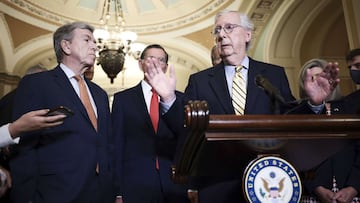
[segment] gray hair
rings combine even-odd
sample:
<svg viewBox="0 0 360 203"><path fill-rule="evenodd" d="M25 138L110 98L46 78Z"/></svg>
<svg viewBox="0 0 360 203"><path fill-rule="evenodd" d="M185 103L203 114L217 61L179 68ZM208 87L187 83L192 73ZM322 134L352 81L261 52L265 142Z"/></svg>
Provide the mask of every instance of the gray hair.
<svg viewBox="0 0 360 203"><path fill-rule="evenodd" d="M93 34L94 30L94 27L86 23L82 22L72 22L74 23L69 23L62 26L57 29L53 35L53 41L54 49L58 63L61 63L63 59L64 53L61 46L61 41L64 40L71 41L73 37L73 31L76 29L86 29L92 32Z"/></svg>
<svg viewBox="0 0 360 203"><path fill-rule="evenodd" d="M238 14L240 21L240 26L247 31L248 31L252 32L254 29L254 25L253 23L248 16L244 13L238 12L239 11L229 10L222 10L216 14L214 24L216 23L219 17L225 14L231 13L235 13ZM246 43L246 49L247 51L250 47L250 44L251 40L250 41Z"/></svg>

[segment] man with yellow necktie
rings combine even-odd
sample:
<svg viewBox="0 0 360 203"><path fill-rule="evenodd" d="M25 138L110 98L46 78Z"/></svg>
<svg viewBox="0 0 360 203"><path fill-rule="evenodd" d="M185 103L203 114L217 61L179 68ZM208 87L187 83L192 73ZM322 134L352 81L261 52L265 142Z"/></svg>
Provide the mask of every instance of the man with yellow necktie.
<svg viewBox="0 0 360 203"><path fill-rule="evenodd" d="M274 114L273 98L268 96L264 90L255 85L255 78L260 75L267 79L277 89L286 102L290 102L295 100L291 92L286 74L283 67L254 60L247 55L247 50L249 49L254 25L246 15L237 11L233 11L226 10L218 13L215 17L215 22L212 33L215 39L216 45L222 59L221 63L190 76L183 98L177 97L174 93L176 79L174 74L166 75L160 72L158 66L148 70L145 74L150 84L155 88L164 104L161 107L165 113L166 121L174 131L178 132L183 131L186 135L186 130L183 126L184 116L184 106L190 100L203 100L207 101L210 114ZM194 179L194 188L199 190L199 195L200 203L209 203L213 202L222 203L230 203L247 202L242 195L241 178L243 171L239 171L238 176L234 177L230 175L222 177L203 177ZM319 77L313 82L311 90L309 104L317 107L322 108L322 96L329 94L340 80L337 77L338 69L336 64L331 68L332 72L325 77ZM244 170L250 160L254 159L256 155L250 151L239 155L240 162ZM237 83L238 75L241 76L242 83L238 89L245 88L241 90L242 96L234 95L234 91L240 91L233 88ZM281 114L288 110L288 105L280 105L278 110ZM329 87L328 79L332 79L334 86ZM239 101L233 101L234 97L238 97ZM242 67L240 71L235 70L240 66Z"/></svg>

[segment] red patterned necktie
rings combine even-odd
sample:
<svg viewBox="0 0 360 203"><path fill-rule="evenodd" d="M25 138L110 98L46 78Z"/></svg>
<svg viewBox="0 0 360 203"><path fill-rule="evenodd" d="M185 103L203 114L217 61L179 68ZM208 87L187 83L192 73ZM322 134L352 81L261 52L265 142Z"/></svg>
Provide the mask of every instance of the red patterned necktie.
<svg viewBox="0 0 360 203"><path fill-rule="evenodd" d="M155 133L157 133L159 118L159 101L157 93L152 88L152 95L150 103L150 116ZM155 162L155 167L158 172L159 169L159 161L157 156Z"/></svg>
<svg viewBox="0 0 360 203"><path fill-rule="evenodd" d="M159 102L157 93L153 90L152 91L152 95L150 105L150 116L155 133L157 132L158 125L159 119Z"/></svg>

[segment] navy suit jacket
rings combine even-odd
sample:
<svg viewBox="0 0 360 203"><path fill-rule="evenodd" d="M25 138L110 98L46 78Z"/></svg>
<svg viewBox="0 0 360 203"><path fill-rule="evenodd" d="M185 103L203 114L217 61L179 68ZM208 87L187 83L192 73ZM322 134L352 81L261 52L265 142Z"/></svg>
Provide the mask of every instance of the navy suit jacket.
<svg viewBox="0 0 360 203"><path fill-rule="evenodd" d="M15 89L4 96L0 99L0 116L1 114L0 121L0 126L4 125L8 123L12 122L12 118L13 102L15 97L16 91L16 89Z"/></svg>
<svg viewBox="0 0 360 203"><path fill-rule="evenodd" d="M186 105L189 100L203 100L207 101L210 114L235 114L232 104L231 96L229 92L225 75L225 71L223 62L215 66L194 74L190 76L184 97L178 98L169 110L165 115L167 121L173 129L181 130L183 128L184 114L184 105ZM270 97L266 94L264 90L258 87L255 83L255 77L259 74L268 79L271 84L279 90L286 102L294 101L294 98L291 92L284 68L278 66L257 61L249 58L247 89L246 103L245 108L245 114L273 114L272 101ZM286 106L281 106L281 113L287 112L288 107Z"/></svg>
<svg viewBox="0 0 360 203"><path fill-rule="evenodd" d="M177 98L175 102L164 116L165 119L169 126L177 131L184 131L183 125L184 123L184 106L190 100L203 100L207 101L210 114L235 114L228 88L225 73L224 62L194 74L190 76L183 98ZM255 84L255 78L259 74L268 79L273 86L279 89L280 93L286 101L293 101L294 97L292 95L284 68L278 66L257 61L249 58L248 76L247 87L247 92L245 108L245 114L273 114L274 112L272 100L264 91ZM229 180L239 180L233 184L227 185L216 186L207 192L200 192L200 202L239 202L241 194L240 183L242 171L239 171L237 177L230 175L226 175L223 177L214 177L206 175L203 177L195 177L190 180L190 186L199 189L211 186L211 185ZM239 156L239 161L244 170L250 160L256 158L255 153L247 151ZM217 154L211 149L206 147L202 149L204 154L211 156L210 153ZM287 107L281 105L280 112L286 112ZM222 153L221 148L218 153Z"/></svg>
<svg viewBox="0 0 360 203"><path fill-rule="evenodd" d="M138 85L123 91L115 94L112 109L112 120L114 128L115 147L116 151L115 167L116 181L117 185L116 190L118 195L122 195L123 201L128 203L147 202L184 202L186 200L186 188L182 186L174 184L171 180L171 166L173 163L173 158L177 147L178 135L174 131L169 128L160 116L157 133L155 133L145 101L141 84L140 82ZM157 173L155 166L155 160L158 157L160 169ZM177 92L178 96L181 94Z"/></svg>
<svg viewBox="0 0 360 203"><path fill-rule="evenodd" d="M221 63L213 67L191 75L189 79L188 85L185 91L186 100L206 100L209 106L210 114L234 114L234 110L232 104L231 95L229 95L228 87L226 82L224 64ZM272 105L270 97L260 88L255 83L255 77L259 74L268 79L271 84L278 89L285 100L290 101L294 99L292 95L284 69L281 67L253 60L250 57L249 64L247 87L247 94L246 99L245 114L273 114ZM282 112L284 112L283 108Z"/></svg>
<svg viewBox="0 0 360 203"><path fill-rule="evenodd" d="M58 66L52 70L25 76L18 85L14 106L13 118L16 119L27 112L45 108L52 108L63 105L73 110L74 115L66 119L62 125L44 130L23 134L18 145L17 144L13 150L10 166L13 183L12 192L12 197L15 202L106 202L111 200L111 169L109 153L109 137L111 133L111 122L107 93L91 81L86 81L97 107L98 123L98 132L94 129L82 103L64 72ZM101 172L96 176L95 169L98 162ZM104 194L108 192L110 195Z"/></svg>

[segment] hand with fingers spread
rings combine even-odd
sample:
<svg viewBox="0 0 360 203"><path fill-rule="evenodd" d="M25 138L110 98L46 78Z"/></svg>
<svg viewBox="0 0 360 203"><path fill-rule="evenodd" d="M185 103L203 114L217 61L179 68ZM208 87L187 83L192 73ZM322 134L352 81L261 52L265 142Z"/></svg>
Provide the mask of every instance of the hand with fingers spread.
<svg viewBox="0 0 360 203"><path fill-rule="evenodd" d="M143 79L135 86L114 94L112 107L113 137L112 143L114 150L114 173L113 177L114 185L114 190L116 194L116 203L129 202L167 202L188 203L186 191L186 185L181 186L174 183L171 177L167 174L173 163L176 163L175 157L180 148L184 138L183 127L176 129L172 128L171 121L165 120L166 114L173 104L180 103L183 94L175 90L176 80L174 72L174 67L171 66L169 75L167 74L168 66L168 54L164 47L159 44L150 44L144 48L139 57L138 64L144 75Z"/></svg>
<svg viewBox="0 0 360 203"><path fill-rule="evenodd" d="M150 60L149 58L145 61L147 68L144 72L146 80L156 91L160 97L162 101L166 103L174 100L176 96L175 94L176 84L176 80L174 67L172 65L170 66L169 75L166 74L166 68L164 69L156 60L152 58Z"/></svg>
<svg viewBox="0 0 360 203"><path fill-rule="evenodd" d="M339 70L338 63L334 62L336 63L328 63L323 72L321 73L316 77L314 77L311 73L309 69L307 70L304 85L306 93L309 97L310 103L314 105L318 105L322 104L325 100L332 92L336 87L340 81L338 77Z"/></svg>

